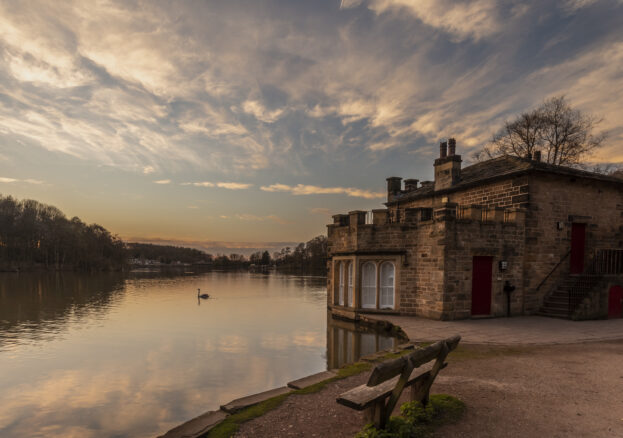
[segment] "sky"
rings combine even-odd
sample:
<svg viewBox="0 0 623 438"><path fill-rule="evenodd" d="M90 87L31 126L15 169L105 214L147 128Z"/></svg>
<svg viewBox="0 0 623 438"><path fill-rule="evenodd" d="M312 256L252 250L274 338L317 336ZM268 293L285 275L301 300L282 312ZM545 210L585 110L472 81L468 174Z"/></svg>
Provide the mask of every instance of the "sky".
<svg viewBox="0 0 623 438"><path fill-rule="evenodd" d="M59 207L67 216L102 225L125 240L193 246L215 253L275 249L305 241L325 232L332 214L383 207L387 176L431 180L439 141L454 136L466 166L472 153L485 145L505 121L553 96L564 94L571 105L602 119L599 129L608 135L606 145L589 158L595 162L623 163L623 0L499 1L489 0L183 1L83 1L0 1L0 194L33 199Z"/></svg>

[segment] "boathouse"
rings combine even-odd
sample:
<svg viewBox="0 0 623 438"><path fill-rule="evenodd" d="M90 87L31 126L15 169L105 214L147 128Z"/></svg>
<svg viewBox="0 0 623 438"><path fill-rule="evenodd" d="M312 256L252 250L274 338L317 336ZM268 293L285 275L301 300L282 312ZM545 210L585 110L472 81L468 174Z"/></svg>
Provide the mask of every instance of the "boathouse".
<svg viewBox="0 0 623 438"><path fill-rule="evenodd" d="M387 201L383 209L350 212L333 216L333 223L328 226L329 267L328 284L328 307L335 316L355 320L362 314L389 313L447 320L477 317L538 314L577 319L622 317L623 282L623 180L616 177L541 162L540 153L524 158L503 156L463 167L454 138L440 144L440 155L434 162L434 181L387 177Z"/></svg>

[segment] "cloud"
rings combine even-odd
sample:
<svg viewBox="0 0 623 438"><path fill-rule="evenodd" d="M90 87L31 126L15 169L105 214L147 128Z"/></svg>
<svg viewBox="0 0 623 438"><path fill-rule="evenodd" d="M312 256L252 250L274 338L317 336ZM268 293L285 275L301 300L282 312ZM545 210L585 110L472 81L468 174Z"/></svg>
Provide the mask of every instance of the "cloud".
<svg viewBox="0 0 623 438"><path fill-rule="evenodd" d="M171 180L169 179L162 179L164 180L160 180L152 181L156 184L160 184L162 185L166 184L170 184L171 182Z"/></svg>
<svg viewBox="0 0 623 438"><path fill-rule="evenodd" d="M476 40L494 35L500 30L502 25L497 8L497 2L493 0L471 0L459 2L448 0L369 0L367 4L368 8L379 14L390 12L400 14L404 12L411 14L425 24L432 27L449 33L458 41L468 38L472 38ZM349 8L359 6L361 1L346 0L341 3L341 8ZM584 3L588 0L576 0Z"/></svg>
<svg viewBox="0 0 623 438"><path fill-rule="evenodd" d="M272 123L279 119L279 117L283 115L284 111L282 109L278 109L271 111L264 107L261 102L257 101L253 101L247 100L242 104L242 108L244 112L251 114L257 119L266 123Z"/></svg>
<svg viewBox="0 0 623 438"><path fill-rule="evenodd" d="M29 178L25 179L21 179L6 177L0 177L0 183L21 183L19 182L30 184L39 185L44 184L44 182L39 180Z"/></svg>
<svg viewBox="0 0 623 438"><path fill-rule="evenodd" d="M181 183L181 185L190 185L198 187L214 187L223 188L231 190L239 190L248 189L254 185L249 183L229 182L214 182L204 181L202 182L191 182Z"/></svg>
<svg viewBox="0 0 623 438"><path fill-rule="evenodd" d="M387 193L379 192L374 192L367 190L354 188L336 187L323 187L299 184L295 186L291 186L277 183L269 186L264 186L260 187L261 190L269 192L288 192L294 195L306 195L329 194L344 194L353 197L359 197L369 199L384 198Z"/></svg>
<svg viewBox="0 0 623 438"><path fill-rule="evenodd" d="M247 189L253 186L253 184L246 183L226 182L219 182L215 185L220 188L224 188L232 190L238 190Z"/></svg>
<svg viewBox="0 0 623 438"><path fill-rule="evenodd" d="M143 174L147 175L155 172L155 168L152 166L145 166L143 169Z"/></svg>
<svg viewBox="0 0 623 438"><path fill-rule="evenodd" d="M240 220L247 221L264 221L268 220L282 225L291 224L292 222L284 219L274 214L265 216L259 216L251 214L236 214L235 217Z"/></svg>

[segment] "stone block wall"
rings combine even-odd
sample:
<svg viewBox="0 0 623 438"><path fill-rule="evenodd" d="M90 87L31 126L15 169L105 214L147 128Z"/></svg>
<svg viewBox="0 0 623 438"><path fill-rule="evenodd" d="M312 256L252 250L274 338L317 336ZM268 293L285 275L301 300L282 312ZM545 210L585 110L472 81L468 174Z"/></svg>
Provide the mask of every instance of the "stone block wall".
<svg viewBox="0 0 623 438"><path fill-rule="evenodd" d="M623 191L619 184L586 178L546 174L532 174L530 178L530 202L526 218L526 238L524 287L526 291L525 304L525 312L529 314L537 312L546 296L559 281L569 275L569 260L568 256L555 270L546 283L537 290L538 286L571 249L571 227L573 222L586 223L585 266L588 266L592 252L598 248L623 248Z"/></svg>
<svg viewBox="0 0 623 438"><path fill-rule="evenodd" d="M523 283L525 239L523 223L486 222L471 220L458 220L448 223L447 247L444 268L445 275L444 296L445 307L444 312L445 319L459 319L471 317L471 301L473 256L492 256L492 295L491 312L492 316L507 316L507 299L503 287L506 280L517 289L511 294L511 315L520 315L523 311ZM500 270L498 263L503 260L509 263L506 270Z"/></svg>

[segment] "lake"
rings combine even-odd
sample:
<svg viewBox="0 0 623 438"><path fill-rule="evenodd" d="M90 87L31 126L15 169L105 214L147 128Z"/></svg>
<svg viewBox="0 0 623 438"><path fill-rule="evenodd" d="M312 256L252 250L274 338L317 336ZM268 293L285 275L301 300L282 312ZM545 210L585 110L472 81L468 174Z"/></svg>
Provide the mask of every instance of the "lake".
<svg viewBox="0 0 623 438"><path fill-rule="evenodd" d="M326 313L326 278L287 275L214 272L178 275L149 272L135 272L127 274L0 273L0 437L154 437L187 420L239 397L285 385L288 381L357 360L359 356L394 346L397 340L332 319ZM211 296L206 300L197 299L197 288Z"/></svg>

